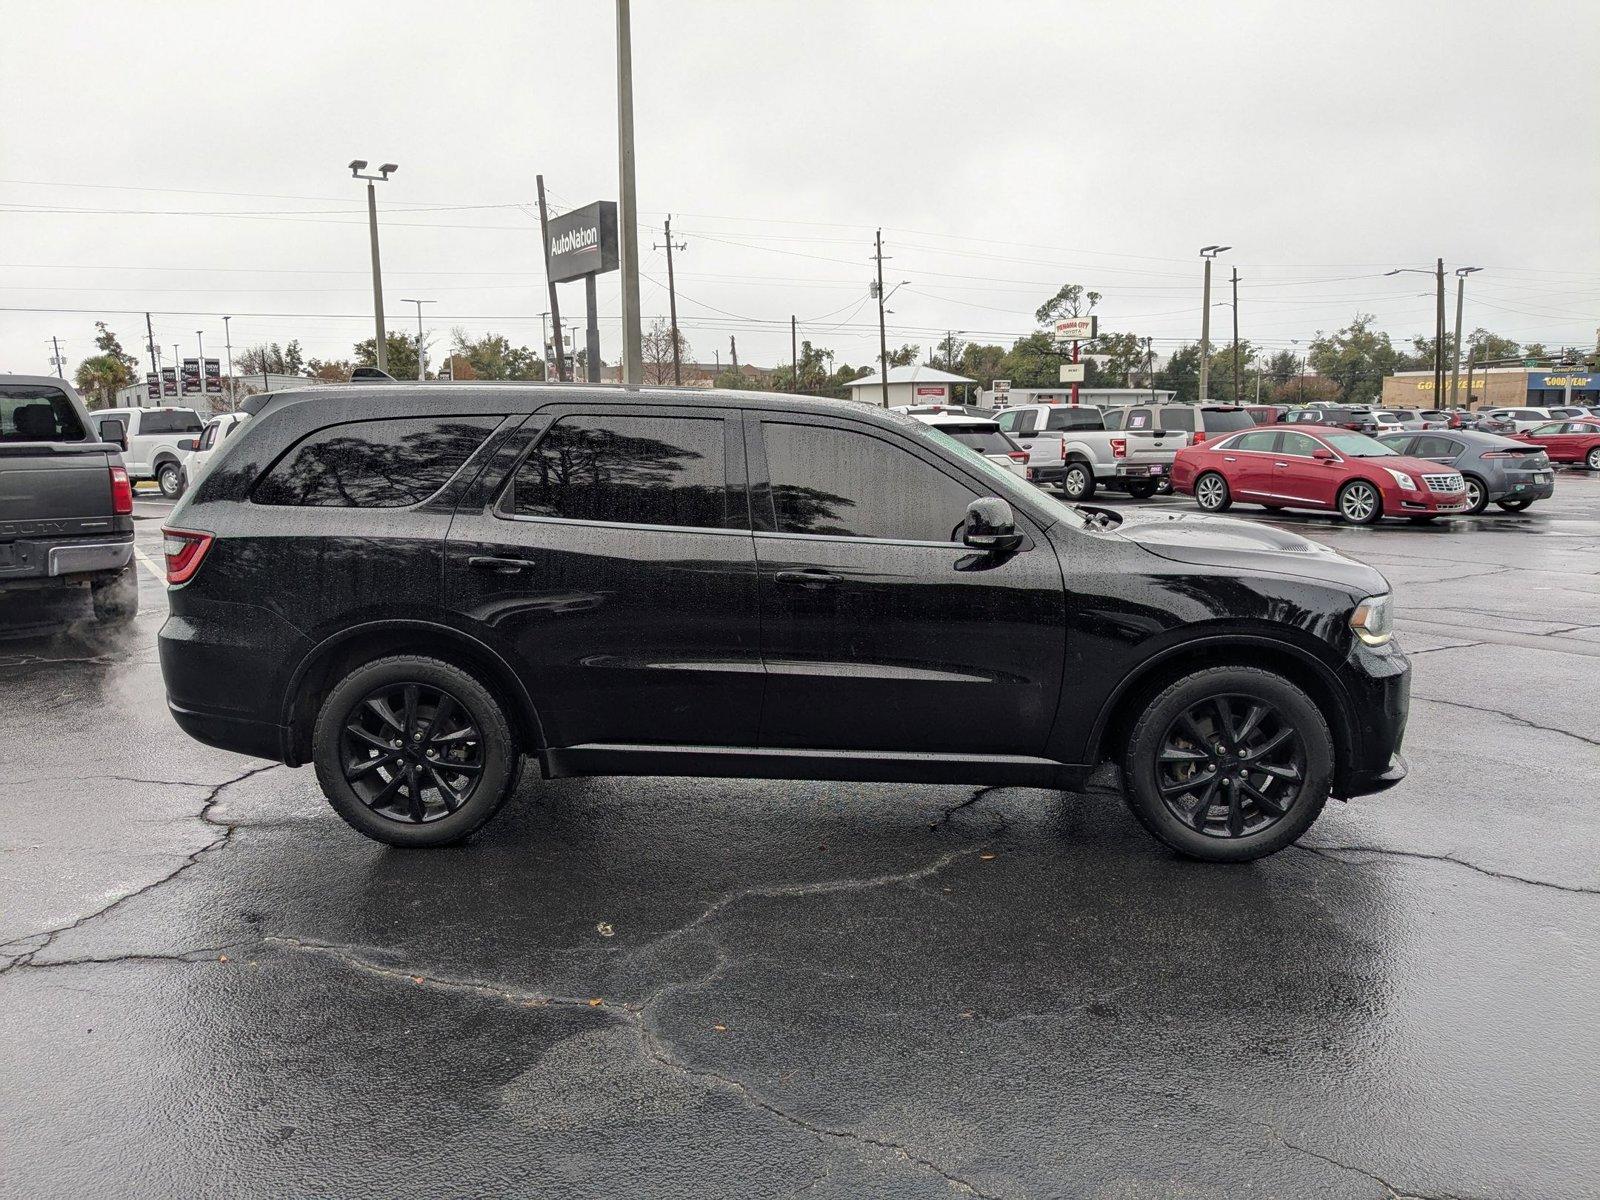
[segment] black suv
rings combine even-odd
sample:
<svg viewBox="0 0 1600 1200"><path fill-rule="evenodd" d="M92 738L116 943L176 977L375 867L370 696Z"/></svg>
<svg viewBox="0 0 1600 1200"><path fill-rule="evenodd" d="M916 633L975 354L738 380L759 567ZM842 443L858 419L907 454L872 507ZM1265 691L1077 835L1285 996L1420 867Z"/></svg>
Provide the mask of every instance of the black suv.
<svg viewBox="0 0 1600 1200"><path fill-rule="evenodd" d="M761 394L545 386L379 385L270 395L172 515L166 541L171 610L159 640L170 709L181 726L203 742L296 765L309 761L339 815L368 836L403 847L454 843L484 825L514 789L525 753L546 775L677 775L987 784L1080 789L1102 763L1121 766L1132 811L1164 843L1200 859L1245 860L1282 848L1313 823L1326 799L1377 792L1400 780L1410 666L1390 637L1388 585L1379 573L1288 532L1200 515L1127 516L1061 504L918 420L857 404Z"/></svg>

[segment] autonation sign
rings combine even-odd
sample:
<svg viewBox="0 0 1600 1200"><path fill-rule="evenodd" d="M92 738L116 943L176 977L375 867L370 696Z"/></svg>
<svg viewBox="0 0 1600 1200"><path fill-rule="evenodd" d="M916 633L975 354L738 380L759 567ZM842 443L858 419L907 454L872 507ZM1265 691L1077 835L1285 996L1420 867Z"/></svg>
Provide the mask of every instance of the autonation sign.
<svg viewBox="0 0 1600 1200"><path fill-rule="evenodd" d="M548 259L551 280L559 282L618 269L617 205L613 202L599 201L550 219L548 226Z"/></svg>

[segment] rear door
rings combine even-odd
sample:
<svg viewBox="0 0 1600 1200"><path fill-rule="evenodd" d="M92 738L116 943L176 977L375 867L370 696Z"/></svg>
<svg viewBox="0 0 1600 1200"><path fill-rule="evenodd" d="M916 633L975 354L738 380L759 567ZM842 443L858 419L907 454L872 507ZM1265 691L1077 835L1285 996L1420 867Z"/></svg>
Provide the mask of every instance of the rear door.
<svg viewBox="0 0 1600 1200"><path fill-rule="evenodd" d="M1271 495L1274 490L1274 451L1280 435L1276 430L1259 430L1245 433L1228 441L1228 445L1218 450L1224 464L1224 471L1231 490L1237 498L1258 498Z"/></svg>
<svg viewBox="0 0 1600 1200"><path fill-rule="evenodd" d="M925 448L888 430L822 417L761 413L747 422L767 692L761 723L762 746L815 749L1040 754L1059 699L1065 649L1065 608L1061 572L1052 547L1020 511L1017 519L1030 535L1028 548L1005 557L976 554L955 540L971 499L993 493Z"/></svg>
<svg viewBox="0 0 1600 1200"><path fill-rule="evenodd" d="M763 681L757 620L755 560L746 498L743 437L736 409L562 404L545 407L527 423L538 436L478 511L457 513L449 538L450 607L471 619L510 658L532 696L551 747L601 744L755 746Z"/></svg>

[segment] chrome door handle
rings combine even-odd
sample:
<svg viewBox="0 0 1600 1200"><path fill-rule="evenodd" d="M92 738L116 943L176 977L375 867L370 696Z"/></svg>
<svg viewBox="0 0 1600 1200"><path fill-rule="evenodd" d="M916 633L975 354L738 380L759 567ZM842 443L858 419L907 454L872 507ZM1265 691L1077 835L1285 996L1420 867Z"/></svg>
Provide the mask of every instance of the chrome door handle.
<svg viewBox="0 0 1600 1200"><path fill-rule="evenodd" d="M532 568L535 564L530 560L506 557L484 556L474 556L467 559L467 565L471 568L490 571L500 574L511 574Z"/></svg>
<svg viewBox="0 0 1600 1200"><path fill-rule="evenodd" d="M776 583L788 586L797 586L813 590L831 586L841 581L839 576L823 571L822 570L801 570L779 571L773 576Z"/></svg>
<svg viewBox="0 0 1600 1200"><path fill-rule="evenodd" d="M1237 459L1233 456L1228 456L1224 455L1224 461L1229 462L1233 462Z"/></svg>
<svg viewBox="0 0 1600 1200"><path fill-rule="evenodd" d="M1282 461L1275 461L1274 466L1277 467L1287 467L1290 465L1286 462Z"/></svg>

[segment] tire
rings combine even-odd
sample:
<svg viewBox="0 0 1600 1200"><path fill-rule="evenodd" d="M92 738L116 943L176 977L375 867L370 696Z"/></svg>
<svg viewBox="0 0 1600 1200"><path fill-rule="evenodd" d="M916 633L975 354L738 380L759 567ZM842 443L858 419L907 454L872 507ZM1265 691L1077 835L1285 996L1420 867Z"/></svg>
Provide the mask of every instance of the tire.
<svg viewBox="0 0 1600 1200"><path fill-rule="evenodd" d="M1477 515L1482 513L1489 503L1489 492L1486 482L1477 476L1466 474L1464 478L1468 502L1468 506L1464 511L1463 515Z"/></svg>
<svg viewBox="0 0 1600 1200"><path fill-rule="evenodd" d="M1225 478L1218 472L1210 471L1202 474L1195 481L1194 493L1197 504L1203 511L1217 513L1226 511L1232 504L1231 492Z"/></svg>
<svg viewBox="0 0 1600 1200"><path fill-rule="evenodd" d="M1161 842L1187 857L1210 862L1244 862L1272 854L1297 840L1317 819L1330 793L1334 770L1334 747L1326 719L1309 696L1286 678L1258 668L1231 666L1203 669L1168 686L1147 705L1130 735L1123 761L1127 803L1140 823ZM1230 732L1208 746L1221 727L1224 710ZM1189 787L1188 780L1204 779L1209 769L1211 780Z"/></svg>
<svg viewBox="0 0 1600 1200"><path fill-rule="evenodd" d="M521 768L521 754L500 704L478 679L454 665L429 657L407 655L384 658L359 666L337 683L322 703L313 733L313 758L318 781L334 810L353 828L376 841L400 847L429 848L461 843L488 822L515 789ZM414 743L408 748L384 740L409 729ZM429 746L436 723L448 728L438 746Z"/></svg>
<svg viewBox="0 0 1600 1200"><path fill-rule="evenodd" d="M1137 499L1148 499L1155 495L1157 488L1156 483L1146 482L1139 483L1129 483L1126 490L1130 496Z"/></svg>
<svg viewBox="0 0 1600 1200"><path fill-rule="evenodd" d="M139 604L137 566L131 565L114 577L91 584L91 595L94 614L97 621L104 624L127 624L137 615Z"/></svg>
<svg viewBox="0 0 1600 1200"><path fill-rule="evenodd" d="M1072 461L1067 464L1060 485L1063 495L1070 501L1086 501L1092 498L1096 490L1096 481L1091 465L1080 461Z"/></svg>
<svg viewBox="0 0 1600 1200"><path fill-rule="evenodd" d="M1343 486L1336 497L1336 507L1341 518L1348 524L1360 526L1373 524L1382 517L1382 497L1377 486L1364 479L1355 479Z"/></svg>
<svg viewBox="0 0 1600 1200"><path fill-rule="evenodd" d="M1520 498L1518 499L1504 499L1496 502L1498 507L1507 512L1520 512L1528 508L1534 501L1530 498Z"/></svg>
<svg viewBox="0 0 1600 1200"><path fill-rule="evenodd" d="M1591 448L1587 454L1585 460L1585 465L1588 470L1595 471L1600 471L1600 445Z"/></svg>
<svg viewBox="0 0 1600 1200"><path fill-rule="evenodd" d="M184 480L181 465L175 462L167 462L158 467L156 478L161 495L167 499L175 499L180 497L184 490Z"/></svg>

